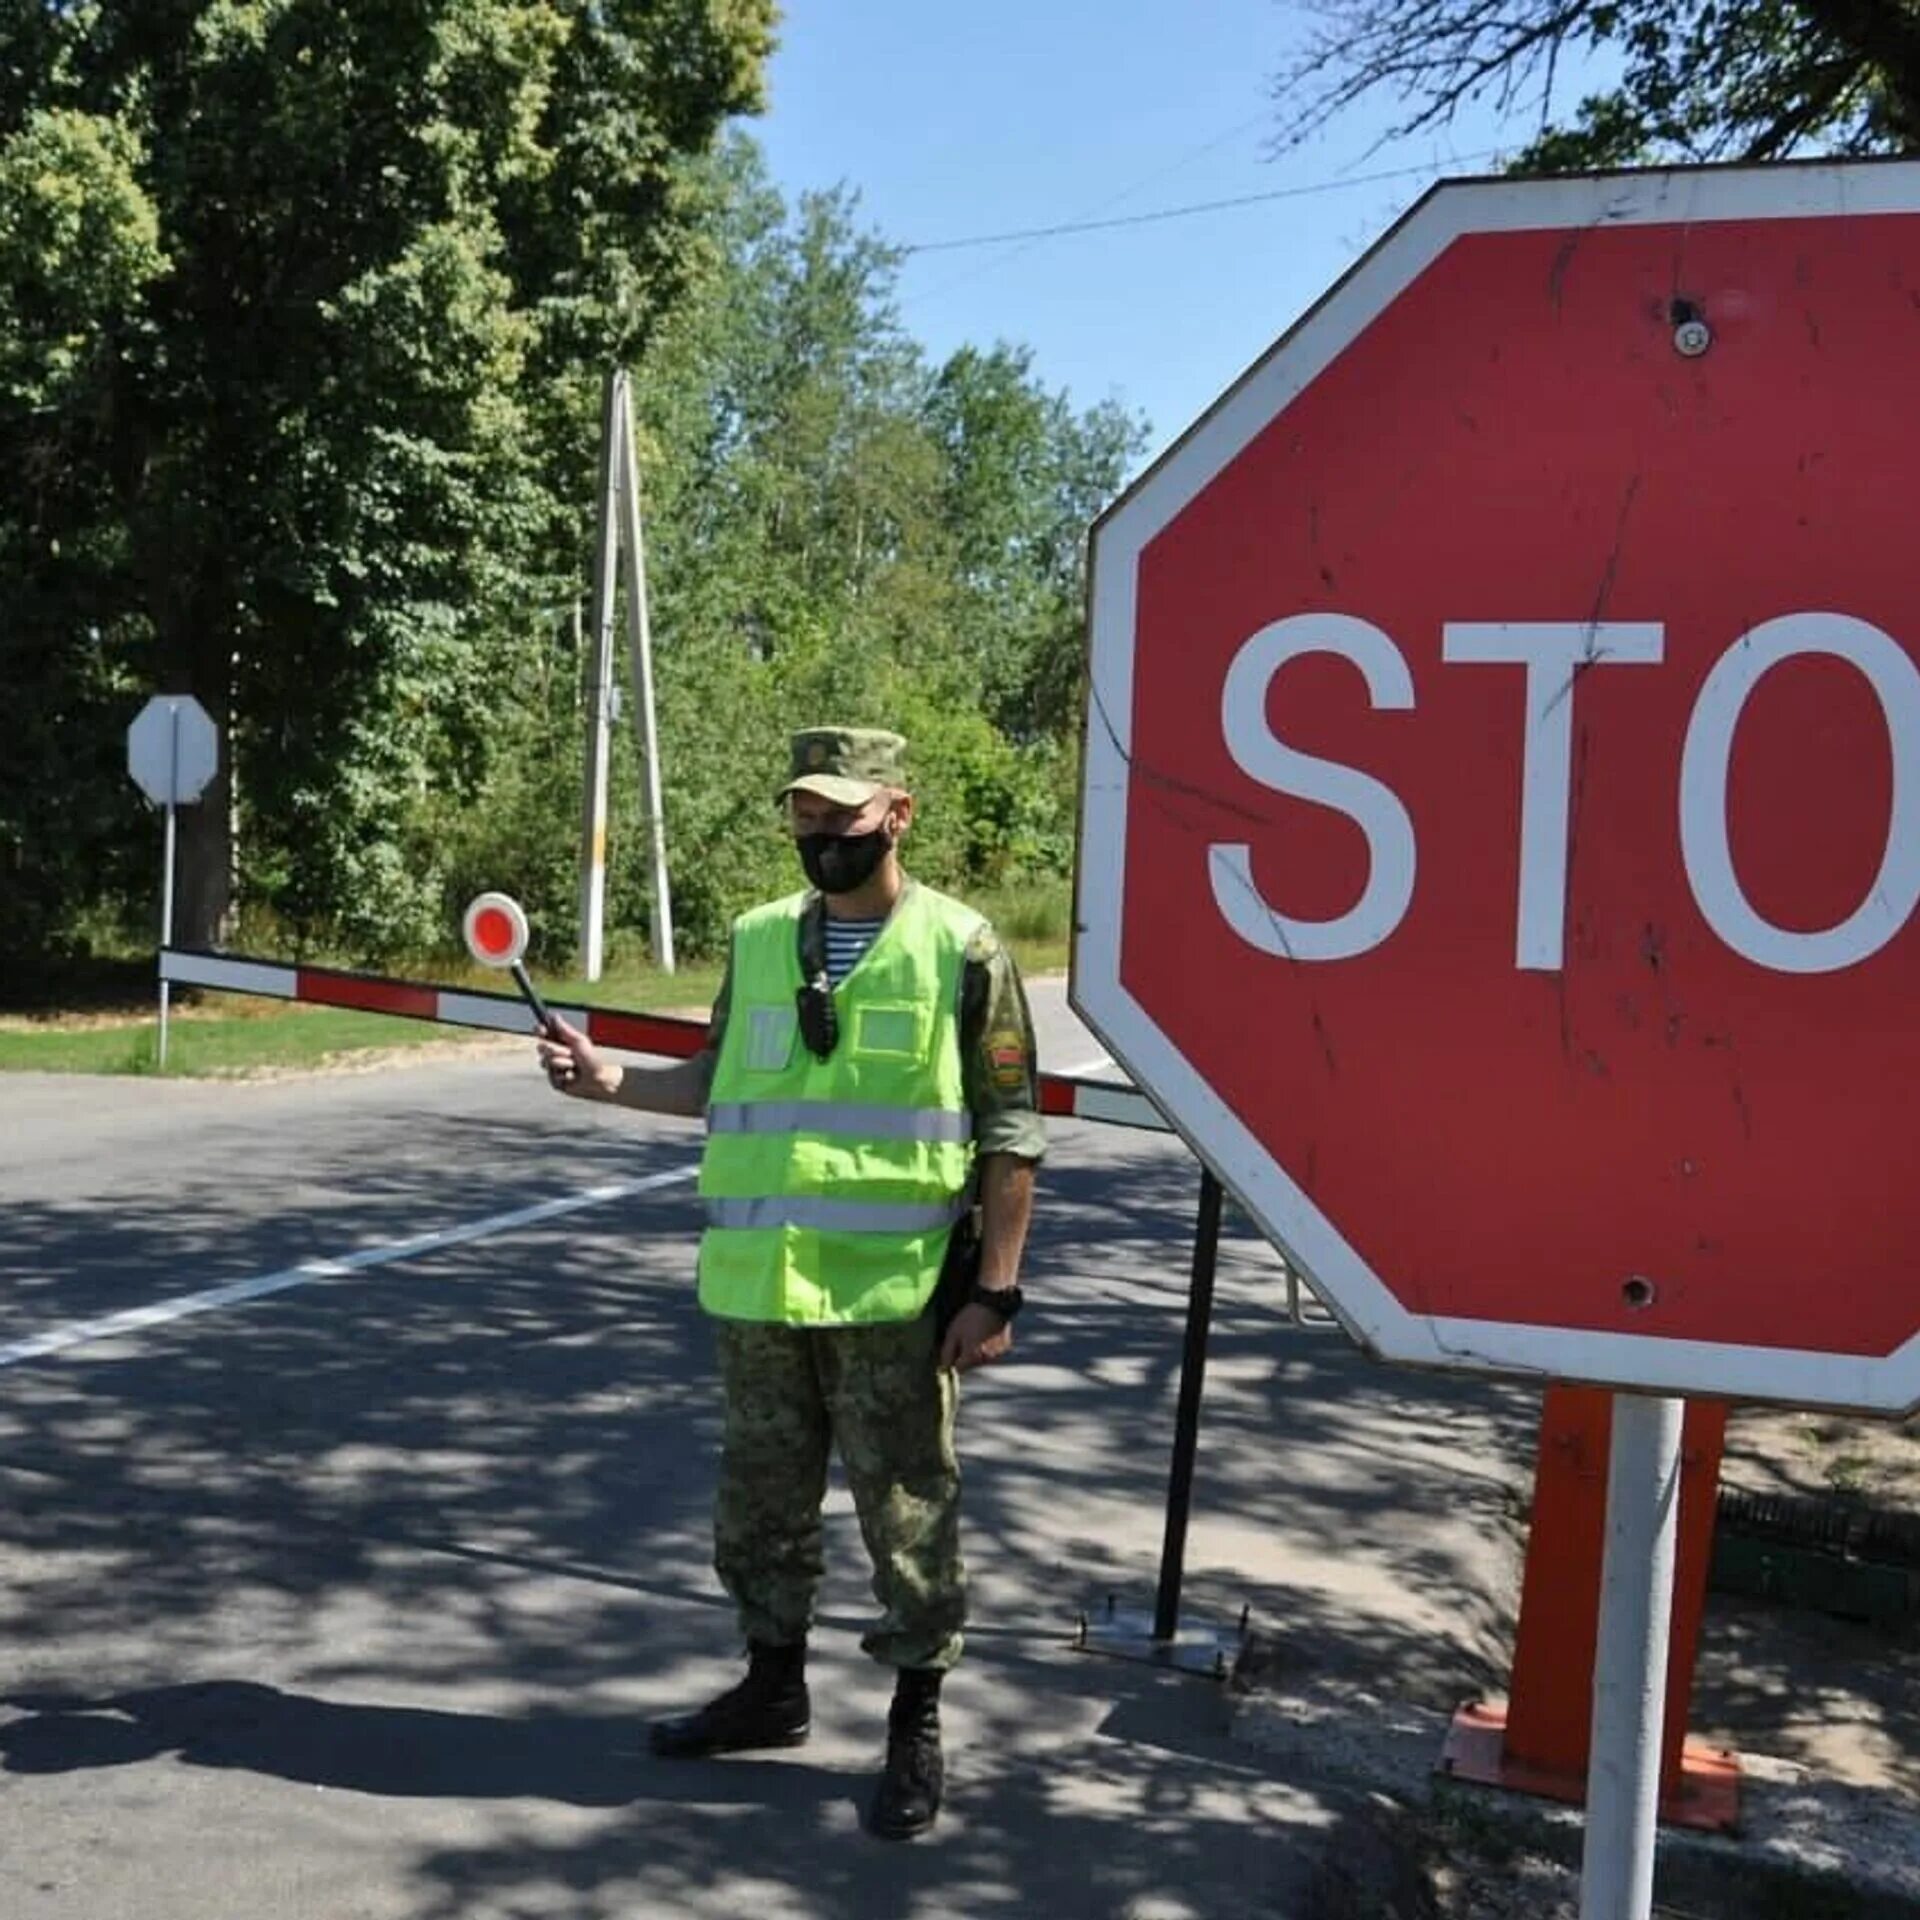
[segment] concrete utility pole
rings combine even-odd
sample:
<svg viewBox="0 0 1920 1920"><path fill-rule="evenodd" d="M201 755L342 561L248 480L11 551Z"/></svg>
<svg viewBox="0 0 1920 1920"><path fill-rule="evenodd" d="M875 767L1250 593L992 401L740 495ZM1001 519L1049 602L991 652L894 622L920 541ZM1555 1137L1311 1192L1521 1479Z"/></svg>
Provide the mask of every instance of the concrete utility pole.
<svg viewBox="0 0 1920 1920"><path fill-rule="evenodd" d="M638 464L628 375L618 374L621 518L634 715L643 769L651 863L654 959L661 970L670 973L676 969L653 677Z"/></svg>
<svg viewBox="0 0 1920 1920"><path fill-rule="evenodd" d="M582 973L589 982L600 979L604 962L604 919L615 580L618 557L617 486L619 373L610 371L604 383L588 669L586 683L587 725L579 901L579 954Z"/></svg>
<svg viewBox="0 0 1920 1920"><path fill-rule="evenodd" d="M587 683L588 723L582 829L579 946L584 978L597 981L603 971L609 754L614 705L613 664L616 576L624 569L635 726L642 761L651 864L654 958L662 971L673 972L675 960L652 668L638 469L634 440L629 376L619 368L608 373L604 387L589 670Z"/></svg>

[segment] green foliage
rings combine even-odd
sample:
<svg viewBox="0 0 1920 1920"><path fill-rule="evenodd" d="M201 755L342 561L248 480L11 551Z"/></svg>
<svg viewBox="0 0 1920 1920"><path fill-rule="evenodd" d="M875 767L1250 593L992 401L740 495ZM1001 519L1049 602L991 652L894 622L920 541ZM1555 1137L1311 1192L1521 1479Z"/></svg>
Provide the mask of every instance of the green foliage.
<svg viewBox="0 0 1920 1920"><path fill-rule="evenodd" d="M1540 130L1515 164L1520 172L1553 172L1641 163L1920 151L1920 11L1911 0L1524 0L1510 7L1490 8L1465 0L1336 0L1306 54L1279 89L1295 135L1301 138L1376 88L1393 93L1407 108L1399 133L1444 124L1467 102L1489 100L1504 111L1536 111ZM1616 84L1567 107L1554 83L1570 56L1597 52L1620 72Z"/></svg>
<svg viewBox="0 0 1920 1920"><path fill-rule="evenodd" d="M29 113L20 129L0 142L0 405L33 413L57 406L92 372L104 325L115 316L136 309L147 286L167 270L156 211L138 181L142 155L136 132L122 123L68 109Z"/></svg>
<svg viewBox="0 0 1920 1920"><path fill-rule="evenodd" d="M832 716L895 725L912 739L920 804L912 862L932 882L975 891L1063 873L1070 859L1085 529L1140 447L1141 426L1113 404L1079 412L1004 343L931 364L896 316L896 257L842 192L782 204L751 142L715 130L756 102L772 0L133 0L107 8L0 0L0 426L23 455L0 486L0 695L32 720L0 773L0 880L36 954L117 903L148 925L154 828L121 772L121 728L154 685L195 692L226 730L233 773L183 816L182 939L211 939L237 914L299 952L375 962L438 950L472 891L507 885L529 905L546 965L572 946L585 715L573 612L589 569L602 376L618 356L634 370L645 486L666 820L681 946L713 952L740 906L799 884L771 802L791 728ZM642 780L624 731L614 757L610 923L637 932L649 916Z"/></svg>
<svg viewBox="0 0 1920 1920"><path fill-rule="evenodd" d="M810 196L788 211L770 189L751 143L735 138L690 186L707 200L711 254L638 376L647 477L667 817L677 924L692 946L711 948L742 904L799 883L769 806L792 728L831 717L895 726L909 737L919 813L909 857L933 883L968 890L1031 873L1064 873L1071 857L1085 530L1141 446L1141 425L1111 403L1082 414L1038 384L1021 349L966 350L933 367L900 328L893 302L896 256L862 228L847 195ZM621 807L622 915L642 913L641 820Z"/></svg>
<svg viewBox="0 0 1920 1920"><path fill-rule="evenodd" d="M0 425L30 456L0 488L0 590L12 647L37 681L26 708L88 676L105 633L114 686L192 690L228 729L233 774L184 820L183 933L208 938L225 909L229 818L241 821L241 885L300 929L370 957L423 938L438 922L442 885L433 848L408 834L424 796L471 793L484 778L517 621L579 570L598 367L647 340L677 296L691 250L676 172L730 114L754 106L773 11L763 0L129 0L111 7L0 0ZM64 879L11 778L0 790L0 848L20 849L53 918L77 908L76 879L106 846L84 848ZM85 709L90 767L131 710Z"/></svg>

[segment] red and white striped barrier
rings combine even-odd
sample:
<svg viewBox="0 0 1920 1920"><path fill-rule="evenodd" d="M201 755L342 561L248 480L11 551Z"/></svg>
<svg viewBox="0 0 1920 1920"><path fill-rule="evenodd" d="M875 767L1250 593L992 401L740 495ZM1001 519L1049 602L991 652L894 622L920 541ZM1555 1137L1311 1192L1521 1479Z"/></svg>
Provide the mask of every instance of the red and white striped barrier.
<svg viewBox="0 0 1920 1920"><path fill-rule="evenodd" d="M520 996L453 988L358 972L287 964L193 950L166 948L159 953L160 978L174 984L371 1012L468 1028L531 1035L536 1029L532 1012ZM704 1045L708 1026L704 1021L603 1008L555 1004L551 1008L595 1042L618 1050L671 1058L688 1058ZM1043 1074L1039 1084L1041 1111L1047 1115L1156 1131L1169 1131L1157 1108L1129 1084Z"/></svg>

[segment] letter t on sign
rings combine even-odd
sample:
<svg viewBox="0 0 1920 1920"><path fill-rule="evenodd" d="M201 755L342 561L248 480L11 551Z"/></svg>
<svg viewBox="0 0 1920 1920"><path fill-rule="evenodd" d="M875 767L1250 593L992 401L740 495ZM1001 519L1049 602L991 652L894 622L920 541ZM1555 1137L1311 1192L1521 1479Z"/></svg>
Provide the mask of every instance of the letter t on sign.
<svg viewBox="0 0 1920 1920"><path fill-rule="evenodd" d="M1583 670L1606 664L1659 664L1663 654L1664 632L1660 623L1448 623L1443 630L1443 660L1453 664L1521 664L1526 669L1516 960L1520 969L1556 971L1563 965L1571 817L1572 713L1578 679Z"/></svg>

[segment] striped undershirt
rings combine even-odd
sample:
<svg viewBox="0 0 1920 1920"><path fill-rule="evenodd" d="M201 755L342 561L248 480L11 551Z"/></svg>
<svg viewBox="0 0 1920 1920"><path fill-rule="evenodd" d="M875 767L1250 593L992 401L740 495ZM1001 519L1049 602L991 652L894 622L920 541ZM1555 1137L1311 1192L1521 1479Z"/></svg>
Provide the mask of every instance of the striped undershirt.
<svg viewBox="0 0 1920 1920"><path fill-rule="evenodd" d="M827 917L824 922L827 973L831 984L836 987L841 984L874 942L885 924L885 917L870 919L839 919Z"/></svg>

